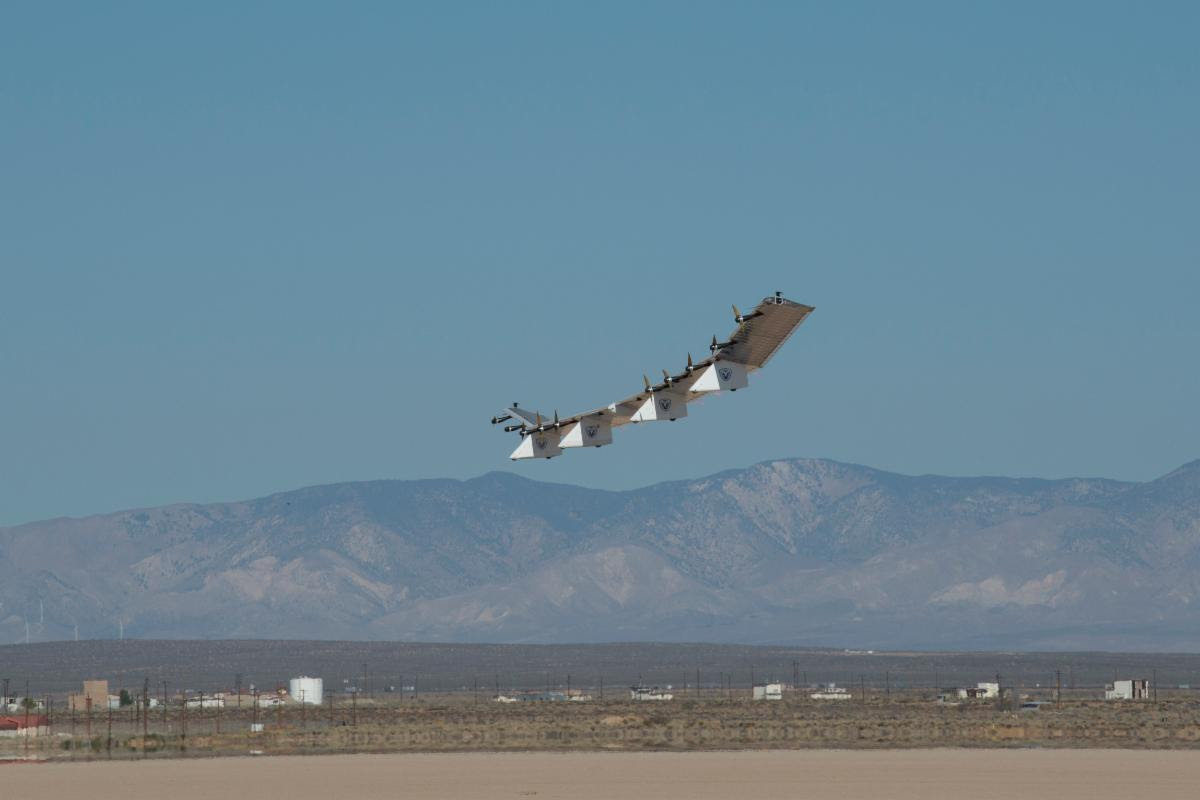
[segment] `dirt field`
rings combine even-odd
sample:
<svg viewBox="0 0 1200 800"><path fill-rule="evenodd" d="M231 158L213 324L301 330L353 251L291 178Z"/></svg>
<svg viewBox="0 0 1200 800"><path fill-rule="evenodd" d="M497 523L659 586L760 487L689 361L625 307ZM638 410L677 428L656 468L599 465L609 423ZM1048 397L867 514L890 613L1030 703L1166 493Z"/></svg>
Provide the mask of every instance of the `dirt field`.
<svg viewBox="0 0 1200 800"><path fill-rule="evenodd" d="M423 696L420 701L386 702L369 700L316 707L292 706L257 710L247 707L183 711L179 706L152 710L142 718L134 707L90 715L57 711L43 736L0 738L0 757L66 761L190 759L258 753L276 756L369 753L458 753L542 751L697 751L795 749L1064 748L1196 750L1200 747L1200 701L1190 695L1161 693L1160 701L1118 702L1066 699L1061 706L1051 701L1036 711L999 709L994 701L970 701L957 706L934 703L926 693L872 693L844 702L822 702L789 690L782 701L752 702L744 693L664 702L602 701L500 703L468 694Z"/></svg>
<svg viewBox="0 0 1200 800"><path fill-rule="evenodd" d="M872 798L935 798L1093 800L1138 797L1194 799L1200 782L1200 752L1080 750L912 750L908 751L769 751L686 753L612 753L406 754L214 759L0 766L0 794L7 800L93 800L109 798L124 800L198 800L212 797L299 800L351 797L361 800L405 798L614 798L664 800L671 798Z"/></svg>

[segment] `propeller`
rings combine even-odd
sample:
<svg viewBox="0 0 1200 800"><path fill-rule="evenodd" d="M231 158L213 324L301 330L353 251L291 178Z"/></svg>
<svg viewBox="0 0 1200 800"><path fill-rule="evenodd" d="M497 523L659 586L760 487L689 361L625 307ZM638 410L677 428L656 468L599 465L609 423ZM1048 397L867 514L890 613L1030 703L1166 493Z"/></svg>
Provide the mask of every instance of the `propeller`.
<svg viewBox="0 0 1200 800"><path fill-rule="evenodd" d="M714 354L719 350L726 347L730 347L737 343L734 339L723 343L718 343L715 334L710 345L710 349Z"/></svg>
<svg viewBox="0 0 1200 800"><path fill-rule="evenodd" d="M691 356L690 351L687 356L687 365L685 370L686 374L690 374L694 368L692 356Z"/></svg>
<svg viewBox="0 0 1200 800"><path fill-rule="evenodd" d="M555 429L560 427L559 419L557 409L554 412L554 421L553 425Z"/></svg>
<svg viewBox="0 0 1200 800"><path fill-rule="evenodd" d="M648 392L652 391L650 382L647 376L644 373L643 377L645 390Z"/></svg>
<svg viewBox="0 0 1200 800"><path fill-rule="evenodd" d="M673 379L667 370L663 368L662 372L664 377L664 381L665 385L669 386L673 383Z"/></svg>
<svg viewBox="0 0 1200 800"><path fill-rule="evenodd" d="M743 323L758 316L762 315L762 311L755 311L748 315L742 315L737 306L733 304L732 308L735 320L739 324Z"/></svg>
<svg viewBox="0 0 1200 800"><path fill-rule="evenodd" d="M512 415L506 414L505 415L492 417L491 424L496 424L507 421L512 418Z"/></svg>

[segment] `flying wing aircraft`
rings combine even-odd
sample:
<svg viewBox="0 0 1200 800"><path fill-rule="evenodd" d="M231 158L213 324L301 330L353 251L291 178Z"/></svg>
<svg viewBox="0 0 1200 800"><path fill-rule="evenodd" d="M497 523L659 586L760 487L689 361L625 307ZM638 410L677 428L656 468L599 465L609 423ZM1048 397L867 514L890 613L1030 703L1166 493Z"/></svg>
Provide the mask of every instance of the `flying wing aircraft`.
<svg viewBox="0 0 1200 800"><path fill-rule="evenodd" d="M653 383L644 374L642 391L604 407L563 418L555 411L552 417L522 408L516 403L491 420L492 424L513 423L504 426L504 431L518 433L521 442L511 455L511 460L560 456L566 448L608 445L613 442L613 428L632 423L679 419L687 416L687 404L709 393L748 387L748 374L764 366L815 308L788 300L777 291L774 296L765 298L751 313L743 314L733 305L733 312L737 327L727 340L720 342L713 336L708 357L696 363L689 353L684 371L674 376L664 369L662 382Z"/></svg>

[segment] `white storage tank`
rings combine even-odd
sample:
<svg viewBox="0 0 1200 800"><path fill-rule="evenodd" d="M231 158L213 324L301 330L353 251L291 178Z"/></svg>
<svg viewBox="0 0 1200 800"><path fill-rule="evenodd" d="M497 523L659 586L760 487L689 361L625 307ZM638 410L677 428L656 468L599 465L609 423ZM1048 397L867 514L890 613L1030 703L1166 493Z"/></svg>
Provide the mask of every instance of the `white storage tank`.
<svg viewBox="0 0 1200 800"><path fill-rule="evenodd" d="M323 679L304 676L300 676L290 680L289 694L294 701L317 705L323 704Z"/></svg>

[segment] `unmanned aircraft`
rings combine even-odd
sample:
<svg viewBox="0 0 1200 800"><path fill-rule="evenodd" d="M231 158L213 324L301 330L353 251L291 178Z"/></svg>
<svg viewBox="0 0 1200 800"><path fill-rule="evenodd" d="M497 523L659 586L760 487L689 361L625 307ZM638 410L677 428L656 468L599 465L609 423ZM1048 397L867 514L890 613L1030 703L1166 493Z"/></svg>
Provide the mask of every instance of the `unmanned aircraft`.
<svg viewBox="0 0 1200 800"><path fill-rule="evenodd" d="M504 427L505 432L516 432L522 441L511 454L510 459L553 458L568 448L605 446L613 442L613 428L632 423L679 419L687 416L687 404L709 393L747 388L749 374L764 366L815 308L791 301L776 292L773 297L767 297L750 313L742 314L735 304L733 312L737 327L727 340L720 342L713 336L708 357L696 363L688 353L686 368L675 376L663 369L663 381L653 384L645 374L643 391L604 407L563 418L555 411L551 417L513 405L491 419L492 425L518 420Z"/></svg>

